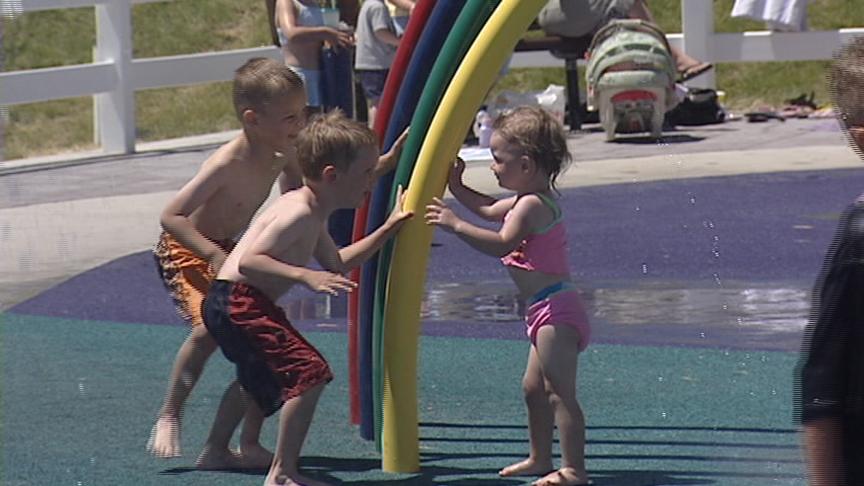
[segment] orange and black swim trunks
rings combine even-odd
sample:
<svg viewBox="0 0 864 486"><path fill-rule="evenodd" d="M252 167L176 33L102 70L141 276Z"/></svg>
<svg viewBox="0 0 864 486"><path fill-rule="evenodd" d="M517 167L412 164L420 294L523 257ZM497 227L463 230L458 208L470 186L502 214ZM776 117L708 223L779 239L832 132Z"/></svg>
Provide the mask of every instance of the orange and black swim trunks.
<svg viewBox="0 0 864 486"><path fill-rule="evenodd" d="M259 290L247 284L220 280L215 280L207 294L203 309L205 325L228 359L236 365L237 379L246 391L256 402L267 416L279 410L284 402L300 395L313 387L330 382L333 376L329 366L324 358L290 323L283 310Z"/></svg>
<svg viewBox="0 0 864 486"><path fill-rule="evenodd" d="M204 298L215 276L212 271L207 260L203 259L181 244L171 235L163 231L154 249L154 255L159 272L164 284L171 295L179 314L193 326L202 325L203 321L201 310ZM214 242L228 253L234 247L234 242L229 240Z"/></svg>

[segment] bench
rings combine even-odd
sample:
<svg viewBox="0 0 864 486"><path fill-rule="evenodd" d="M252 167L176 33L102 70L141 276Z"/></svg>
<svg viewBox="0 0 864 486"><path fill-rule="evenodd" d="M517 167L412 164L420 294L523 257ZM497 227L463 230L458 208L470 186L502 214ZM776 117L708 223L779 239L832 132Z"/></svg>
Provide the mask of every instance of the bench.
<svg viewBox="0 0 864 486"><path fill-rule="evenodd" d="M579 86L579 76L577 68L578 60L583 59L592 41L592 36L572 37L548 36L524 38L517 43L514 51L519 52L527 52L548 50L554 56L565 60L567 104L567 121L571 131L580 131L584 116Z"/></svg>

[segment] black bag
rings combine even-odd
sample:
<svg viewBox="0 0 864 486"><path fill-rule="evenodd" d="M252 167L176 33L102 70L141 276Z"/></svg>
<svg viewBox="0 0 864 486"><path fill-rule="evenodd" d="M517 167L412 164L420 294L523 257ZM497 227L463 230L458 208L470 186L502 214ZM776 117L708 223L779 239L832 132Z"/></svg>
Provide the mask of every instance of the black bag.
<svg viewBox="0 0 864 486"><path fill-rule="evenodd" d="M726 116L726 112L719 103L716 91L712 89L690 89L684 100L673 109L667 112L665 120L666 125L696 126L720 123L724 123Z"/></svg>

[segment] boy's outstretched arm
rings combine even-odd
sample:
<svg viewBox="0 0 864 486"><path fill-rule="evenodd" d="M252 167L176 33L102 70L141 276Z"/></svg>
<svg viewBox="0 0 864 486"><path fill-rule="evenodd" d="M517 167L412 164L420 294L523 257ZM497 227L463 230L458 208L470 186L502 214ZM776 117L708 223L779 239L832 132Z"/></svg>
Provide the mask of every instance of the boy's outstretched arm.
<svg viewBox="0 0 864 486"><path fill-rule="evenodd" d="M479 192L465 185L463 181L463 176L465 168L465 163L461 158L457 158L454 163L449 175L448 184L448 188L455 198L468 209L485 220L494 222L503 221L505 215L512 207L516 200L515 196L499 200L493 197Z"/></svg>
<svg viewBox="0 0 864 486"><path fill-rule="evenodd" d="M352 290L356 285L344 276L332 272L315 270L301 266L291 265L272 257L273 254L282 254L289 248L300 243L301 235L308 229L296 215L284 215L273 219L245 252L238 263L238 268L241 273L257 281L264 281L276 279L287 280L302 284L317 292L325 292L334 295Z"/></svg>
<svg viewBox="0 0 864 486"><path fill-rule="evenodd" d="M207 201L221 186L226 176L224 168L217 165L210 165L205 167L179 191L163 210L160 216L160 222L163 229L173 236L179 243L193 252L200 257L210 262L215 271L218 271L227 256L222 248L199 232L190 219L190 215Z"/></svg>
<svg viewBox="0 0 864 486"><path fill-rule="evenodd" d="M315 251L316 260L325 268L331 271L344 274L360 265L370 258L385 242L397 232L407 220L413 217L413 213L402 210L405 198L400 185L397 192L399 204L396 205L387 220L372 233L351 245L338 249L324 228Z"/></svg>
<svg viewBox="0 0 864 486"><path fill-rule="evenodd" d="M532 219L536 219L543 209L543 204L537 197L523 199L512 209L511 215L498 231L477 227L457 217L447 205L440 198L434 198L433 203L426 207L427 211L425 217L427 224L438 226L447 231L455 234L461 239L477 250L485 254L496 257L502 257L515 249L530 232Z"/></svg>

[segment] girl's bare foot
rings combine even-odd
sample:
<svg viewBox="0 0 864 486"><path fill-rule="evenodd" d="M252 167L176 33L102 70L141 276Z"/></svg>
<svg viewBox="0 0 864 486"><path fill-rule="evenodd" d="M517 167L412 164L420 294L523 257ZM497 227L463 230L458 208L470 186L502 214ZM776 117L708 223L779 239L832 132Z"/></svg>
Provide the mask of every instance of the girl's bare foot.
<svg viewBox="0 0 864 486"><path fill-rule="evenodd" d="M264 486L331 486L331 484L307 478L298 474L291 475L281 475L274 477L269 476L265 479Z"/></svg>
<svg viewBox="0 0 864 486"><path fill-rule="evenodd" d="M200 470L234 470L243 468L241 458L239 454L228 449L215 449L206 444L204 448L196 461L196 468Z"/></svg>
<svg viewBox="0 0 864 486"><path fill-rule="evenodd" d="M502 477L517 476L534 476L546 474L553 470L551 460L547 461L537 461L534 459L529 457L529 458L520 462L512 464L500 470L498 474Z"/></svg>
<svg viewBox="0 0 864 486"><path fill-rule="evenodd" d="M157 457L162 458L171 458L181 456L180 441L180 427L178 418L165 416L159 418L153 427L146 447L148 452Z"/></svg>
<svg viewBox="0 0 864 486"><path fill-rule="evenodd" d="M565 467L548 474L539 480L532 483L532 486L586 486L591 484L588 480L586 475L578 473L574 468L569 467Z"/></svg>
<svg viewBox="0 0 864 486"><path fill-rule="evenodd" d="M244 469L261 469L268 470L273 462L273 453L268 450L259 444L240 446L237 451L237 455L239 458Z"/></svg>

